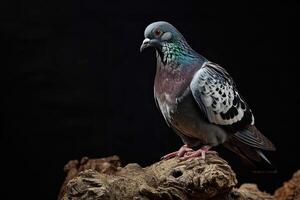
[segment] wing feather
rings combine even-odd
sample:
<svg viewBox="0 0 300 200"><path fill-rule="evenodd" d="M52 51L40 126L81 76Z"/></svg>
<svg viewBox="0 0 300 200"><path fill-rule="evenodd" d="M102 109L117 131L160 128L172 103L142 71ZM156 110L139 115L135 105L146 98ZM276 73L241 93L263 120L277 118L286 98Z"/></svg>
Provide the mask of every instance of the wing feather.
<svg viewBox="0 0 300 200"><path fill-rule="evenodd" d="M240 129L247 125L254 124L254 118L250 108L242 98L237 90L234 82L228 73L223 68L218 65L211 62L205 62L201 68L196 72L191 82L190 87L194 98L202 111L210 122L220 125L235 127L235 129Z"/></svg>

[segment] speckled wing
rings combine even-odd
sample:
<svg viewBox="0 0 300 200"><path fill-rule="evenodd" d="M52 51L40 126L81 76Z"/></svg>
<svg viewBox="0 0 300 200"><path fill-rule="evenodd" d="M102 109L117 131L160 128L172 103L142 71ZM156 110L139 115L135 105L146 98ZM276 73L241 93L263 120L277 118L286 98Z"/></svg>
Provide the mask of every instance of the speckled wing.
<svg viewBox="0 0 300 200"><path fill-rule="evenodd" d="M218 65L211 62L205 62L201 68L196 72L191 82L190 86L192 94L197 103L202 111L209 122L230 127L234 132L243 129L245 126L254 124L254 118L252 113L250 109L246 103L241 97L236 88L234 82L228 73L223 68Z"/></svg>

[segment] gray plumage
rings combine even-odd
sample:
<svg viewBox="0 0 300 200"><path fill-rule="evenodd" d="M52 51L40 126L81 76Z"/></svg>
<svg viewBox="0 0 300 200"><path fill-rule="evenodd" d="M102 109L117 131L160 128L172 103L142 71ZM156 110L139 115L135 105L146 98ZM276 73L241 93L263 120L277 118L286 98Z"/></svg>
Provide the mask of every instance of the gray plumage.
<svg viewBox="0 0 300 200"><path fill-rule="evenodd" d="M258 131L254 124L254 117L251 110L239 93L233 80L224 68L208 60L193 50L186 41L180 32L173 26L166 22L156 22L149 25L145 31L145 39L140 49L142 50L150 46L156 48L157 64L157 70L155 78L154 91L155 100L168 125L181 137L184 143L193 148L200 147L204 145L215 146L222 144L241 156L245 160L249 163L264 161L270 163L262 153L261 150L275 150L274 145L264 136Z"/></svg>

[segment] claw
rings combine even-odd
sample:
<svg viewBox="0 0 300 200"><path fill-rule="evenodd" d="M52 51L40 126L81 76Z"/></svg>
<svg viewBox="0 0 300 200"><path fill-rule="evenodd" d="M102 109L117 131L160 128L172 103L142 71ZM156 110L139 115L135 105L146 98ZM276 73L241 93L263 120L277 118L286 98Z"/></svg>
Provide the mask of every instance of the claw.
<svg viewBox="0 0 300 200"><path fill-rule="evenodd" d="M201 156L201 157L204 161L205 159L206 154L217 154L217 152L215 151L210 151L208 150L212 147L208 146L204 146L199 149L195 151L191 152L187 152L184 156L180 158L181 161L188 160L188 159Z"/></svg>
<svg viewBox="0 0 300 200"><path fill-rule="evenodd" d="M167 160L177 156L180 157L184 156L186 153L194 151L194 150L190 148L186 145L183 145L179 150L168 154L162 157L161 160Z"/></svg>
<svg viewBox="0 0 300 200"><path fill-rule="evenodd" d="M208 154L216 154L218 153L214 151L210 151L208 150L212 147L210 146L204 146L199 149L195 151L191 148L190 149L187 145L183 145L178 151L173 152L166 155L161 158L163 161L163 159L166 160L170 159L174 157L180 157L181 162L182 161L187 160L194 157L199 157L200 155L202 159L205 159L205 155Z"/></svg>

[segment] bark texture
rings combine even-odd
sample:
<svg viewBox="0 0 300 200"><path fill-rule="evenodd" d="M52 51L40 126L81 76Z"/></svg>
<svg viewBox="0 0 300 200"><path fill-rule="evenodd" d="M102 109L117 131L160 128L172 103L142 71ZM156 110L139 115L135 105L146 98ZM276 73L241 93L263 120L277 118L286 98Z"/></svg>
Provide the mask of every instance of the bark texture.
<svg viewBox="0 0 300 200"><path fill-rule="evenodd" d="M129 164L122 169L120 159L116 155L108 158L94 159L83 158L81 162L75 161L71 161L64 167L67 174L65 181L62 186L58 199L67 200L77 200L81 199L86 200L98 199L109 200L196 200L202 199L219 200L241 200L288 199L296 199L294 197L299 197L300 172L297 172L292 180L287 183L280 189L276 192L274 196L259 190L255 184L244 184L239 188L234 188L237 183L236 176L227 162L218 156L213 154L207 154L205 161L200 158L196 158L185 161L181 161L177 158L159 161L148 167L143 168L137 164Z"/></svg>
<svg viewBox="0 0 300 200"><path fill-rule="evenodd" d="M287 182L285 182L283 186L281 188L277 189L274 195L274 199L279 200L300 200L300 170L299 170L293 175L292 179Z"/></svg>

